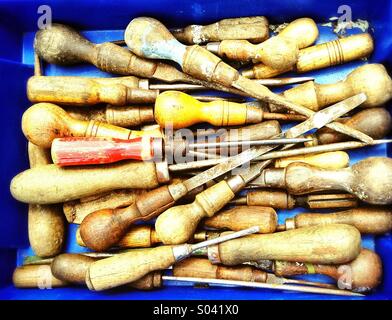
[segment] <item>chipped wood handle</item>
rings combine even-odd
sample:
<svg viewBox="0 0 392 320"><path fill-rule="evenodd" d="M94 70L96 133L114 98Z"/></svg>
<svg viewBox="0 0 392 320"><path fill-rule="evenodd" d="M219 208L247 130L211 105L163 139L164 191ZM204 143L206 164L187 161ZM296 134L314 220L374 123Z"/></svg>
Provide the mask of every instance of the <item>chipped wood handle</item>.
<svg viewBox="0 0 392 320"><path fill-rule="evenodd" d="M138 280L152 271L163 270L175 263L175 259L171 246L164 246L151 249L143 249L131 252L121 254L108 258L96 261L90 265L86 277L86 281L87 285L90 290L99 291L108 289L123 285Z"/></svg>
<svg viewBox="0 0 392 320"><path fill-rule="evenodd" d="M359 232L355 227L341 224L330 224L332 225L310 227L270 234L256 235L252 235L239 239L234 239L218 245L219 255L219 261L226 265L235 265L250 261L257 261L265 259L330 264L335 263L344 263L355 259L359 254L361 247L361 237Z"/></svg>
<svg viewBox="0 0 392 320"><path fill-rule="evenodd" d="M155 163L147 162L128 162L112 165L93 166L85 168L81 167L69 168L61 168L55 165L47 165L27 170L19 174L12 179L10 189L14 198L25 203L42 204L46 204L59 203L84 197L107 191L124 188L140 188L140 189L157 187L160 183L168 181L168 174L161 175L158 170Z"/></svg>
<svg viewBox="0 0 392 320"><path fill-rule="evenodd" d="M382 207L362 207L344 211L331 213L323 213L319 214L315 213L301 213L292 218L286 219L285 226L286 224L286 229L300 228L317 225L324 225L334 223L348 224L356 227L361 233L370 234L383 234L392 230L392 210Z"/></svg>
<svg viewBox="0 0 392 320"><path fill-rule="evenodd" d="M108 85L88 78L65 76L32 76L27 83L27 94L30 101L35 103L40 102L56 103L63 104L84 106L93 105L101 103L107 103L118 106L123 106L132 103L153 103L158 95L158 91L135 88L130 88L121 84L114 84Z"/></svg>
<svg viewBox="0 0 392 320"><path fill-rule="evenodd" d="M209 41L218 41L230 39L245 39L251 42L259 43L265 40L269 37L268 20L263 16L256 16L254 17L247 17L224 19L212 24L203 26L201 25L190 25L184 28L172 30L172 34L180 41L189 44L198 44Z"/></svg>
<svg viewBox="0 0 392 320"><path fill-rule="evenodd" d="M253 206L237 206L232 209L226 210L205 219L202 223L205 226L209 228L222 229L229 229L234 231L238 231L255 226L259 226L259 233L272 233L275 231L277 224L277 215L275 210L269 207Z"/></svg>

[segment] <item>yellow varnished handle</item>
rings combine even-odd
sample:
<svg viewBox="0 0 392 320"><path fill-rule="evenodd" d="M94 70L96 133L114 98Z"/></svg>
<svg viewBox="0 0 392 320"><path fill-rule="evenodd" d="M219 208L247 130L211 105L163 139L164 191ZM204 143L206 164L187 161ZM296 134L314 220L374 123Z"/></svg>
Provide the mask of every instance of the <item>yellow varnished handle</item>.
<svg viewBox="0 0 392 320"><path fill-rule="evenodd" d="M167 91L160 94L157 99L155 105L155 118L158 124L162 127L172 125L174 129L178 129L187 127L197 123L206 122L216 126L223 126L240 125L248 123L256 123L261 121L262 117L262 111L261 109L237 103L221 100L214 101L206 103L201 102L184 93L175 91Z"/></svg>
<svg viewBox="0 0 392 320"><path fill-rule="evenodd" d="M294 162L301 162L306 163L313 166L326 169L339 169L344 168L349 166L349 157L347 153L342 151L338 151L334 152L329 152L318 154L314 154L290 157L277 159L275 162L275 168L285 168L290 164Z"/></svg>

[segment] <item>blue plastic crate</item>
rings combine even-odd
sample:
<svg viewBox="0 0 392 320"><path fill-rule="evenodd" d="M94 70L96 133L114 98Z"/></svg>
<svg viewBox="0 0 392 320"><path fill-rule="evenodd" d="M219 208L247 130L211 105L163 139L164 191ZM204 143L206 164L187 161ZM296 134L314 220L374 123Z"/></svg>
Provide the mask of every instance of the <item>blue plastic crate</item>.
<svg viewBox="0 0 392 320"><path fill-rule="evenodd" d="M7 299L207 299L342 299L338 297L278 291L222 288L199 289L188 286L167 286L162 289L150 292L130 291L116 291L93 293L84 288L61 288L49 290L27 289L17 289L12 286L11 279L12 272L16 265L20 265L24 256L32 254L27 237L27 206L13 199L9 191L9 183L14 175L28 168L27 143L20 128L21 115L30 104L27 99L25 91L26 81L33 73L33 41L34 33L37 29L38 7L43 4L50 6L54 21L69 24L82 31L85 36L94 42L100 42L122 38L123 31L131 19L138 16L151 16L157 18L170 27L184 26L193 23L208 24L223 18L256 15L266 15L272 23L288 22L296 18L307 16L311 17L319 23L327 22L330 17L339 16L338 9L340 5L347 5L351 7L353 19L364 19L369 21L375 41L375 50L369 61L383 63L392 72L392 27L390 23L392 16L392 6L389 0L372 2L366 1L344 1L282 0L278 2L273 0L203 0L194 1L152 0L144 3L137 1L73 1L8 1L0 0L0 95L2 103L2 115L3 123L1 133L0 152L4 157L0 164L1 212L0 237L0 298ZM384 278L383 283L376 292L360 299L388 299L392 297L392 259L390 254L392 247L392 236L389 234L377 237L369 236L363 237L363 246L377 251L383 260L384 268ZM331 83L343 78L347 74L366 61L359 61L310 73L319 83ZM51 65L44 70L47 75L65 75L110 76L93 67L85 65L72 67L63 67ZM390 156L390 150L384 145L349 152L352 164L368 156ZM71 225L68 234L67 251L84 251L74 242L76 227ZM336 37L329 28L320 26L320 36L318 42L324 42ZM286 218L300 212L301 208L289 212L283 211L279 212L280 224ZM327 280L322 276L313 276L312 279ZM360 32L354 29L348 32Z"/></svg>

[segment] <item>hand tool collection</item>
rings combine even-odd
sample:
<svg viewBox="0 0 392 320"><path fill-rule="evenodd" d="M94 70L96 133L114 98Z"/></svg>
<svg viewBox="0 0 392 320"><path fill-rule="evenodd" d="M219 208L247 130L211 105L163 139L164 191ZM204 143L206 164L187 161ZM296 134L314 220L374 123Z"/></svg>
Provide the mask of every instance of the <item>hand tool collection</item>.
<svg viewBox="0 0 392 320"><path fill-rule="evenodd" d="M360 296L376 289L382 281L382 261L376 252L363 247L361 234L380 236L392 230L392 158L370 157L353 162L346 150L365 148L381 148L392 141L386 138L392 127L391 114L383 107L392 97L392 80L382 64L366 63L349 72L345 79L330 84L318 83L311 77L271 78L289 71L302 73L368 57L375 47L370 33L352 35L320 44L318 26L312 18L302 18L292 21L275 35L270 35L268 20L263 16L224 19L209 25L192 25L179 29L168 29L158 20L147 17L134 18L124 30L124 40L94 44L69 26L56 23L35 33L35 74L27 81L27 97L34 104L23 113L22 130L27 139L30 168L14 177L9 187L15 199L28 204L28 233L31 247L35 254L14 270L13 283L17 288L40 288L44 282L52 287L83 285L95 291L115 288L149 290L178 284L243 287L345 296ZM112 75L106 78L56 75L42 75L41 62L66 66L74 64L88 63ZM93 251L86 253L64 253L66 222L79 225L72 241ZM297 85L276 94L267 87ZM334 281L314 280L310 274L324 274ZM246 67L237 71L235 61Z"/></svg>

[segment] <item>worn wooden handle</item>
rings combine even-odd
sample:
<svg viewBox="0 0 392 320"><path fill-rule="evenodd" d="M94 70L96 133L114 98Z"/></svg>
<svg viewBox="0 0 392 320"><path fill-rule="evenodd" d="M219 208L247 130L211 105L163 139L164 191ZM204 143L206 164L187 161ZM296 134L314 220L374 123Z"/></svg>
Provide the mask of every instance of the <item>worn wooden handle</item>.
<svg viewBox="0 0 392 320"><path fill-rule="evenodd" d="M362 207L344 211L331 213L323 213L319 214L315 213L301 213L295 216L294 218L286 220L286 229L295 228L299 228L316 225L322 225L334 223L348 224L356 227L361 233L378 234L382 234L392 230L392 212L390 209L382 207Z"/></svg>
<svg viewBox="0 0 392 320"><path fill-rule="evenodd" d="M290 164L296 162L306 163L313 166L320 168L329 169L339 169L344 168L349 166L349 156L346 152L340 151L336 151L334 152L330 152L318 154L313 154L300 156L296 156L284 158L282 158L275 160L275 168L285 168Z"/></svg>
<svg viewBox="0 0 392 320"><path fill-rule="evenodd" d="M355 259L359 254L361 247L361 237L359 232L355 227L342 224L329 224L331 225L309 227L271 234L253 235L219 244L219 260L226 265L236 265L248 261L256 261L264 259L318 263L330 264L344 263Z"/></svg>
<svg viewBox="0 0 392 320"><path fill-rule="evenodd" d="M235 195L227 181L221 181L202 192L197 195L195 201L190 204L178 206L171 208L162 213L157 219L155 226L156 231L158 236L164 244L177 244L184 243L191 238L202 218L213 215L232 199L233 199Z"/></svg>
<svg viewBox="0 0 392 320"><path fill-rule="evenodd" d="M68 286L70 284L57 278L52 274L51 269L49 265L29 265L27 266L22 266L15 268L12 278L13 285L17 288L29 288L50 289L52 288Z"/></svg>
<svg viewBox="0 0 392 320"><path fill-rule="evenodd" d="M262 16L256 16L254 17L247 17L224 19L212 24L203 26L199 25L190 25L182 29L171 30L172 34L180 41L189 44L198 44L209 41L218 41L230 39L245 39L249 41L257 43L263 41L269 37L268 20Z"/></svg>
<svg viewBox="0 0 392 320"><path fill-rule="evenodd" d="M210 228L221 229L227 228L231 230L238 231L255 226L259 226L259 233L272 233L275 231L277 224L277 215L275 210L269 207L253 206L237 206L232 209L226 210L207 218L203 221L203 225Z"/></svg>
<svg viewBox="0 0 392 320"><path fill-rule="evenodd" d="M221 279L256 282L266 282L267 278L266 272L257 269L253 267L244 265L229 267L230 266L216 265L212 264L208 259L192 257L176 263L173 267L173 275L177 277L191 277L204 278Z"/></svg>
<svg viewBox="0 0 392 320"><path fill-rule="evenodd" d="M138 280L150 272L165 269L175 263L175 259L171 246L164 246L151 249L144 249L133 252L129 252L121 254L108 258L96 261L90 265L86 277L86 282L89 289L97 291L113 288L122 285Z"/></svg>
<svg viewBox="0 0 392 320"><path fill-rule="evenodd" d="M112 190L124 188L153 188L158 186L160 182L168 181L168 175L160 175L155 164L150 162L128 162L112 165L66 168L61 168L55 165L47 165L27 170L19 174L12 179L10 188L12 194L17 200L28 203L39 204L45 204L58 203L76 199Z"/></svg>
<svg viewBox="0 0 392 320"><path fill-rule="evenodd" d="M79 254L74 254L66 253L56 256L51 264L51 270L53 275L57 278L63 281L74 284L80 284L84 285L85 283L86 274L90 265L97 259Z"/></svg>

